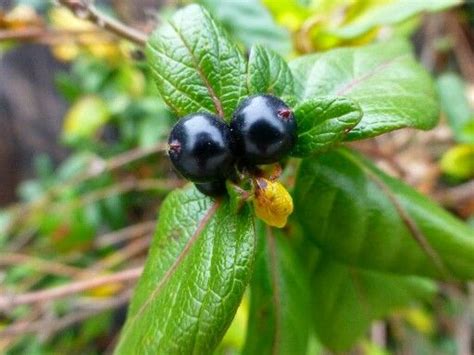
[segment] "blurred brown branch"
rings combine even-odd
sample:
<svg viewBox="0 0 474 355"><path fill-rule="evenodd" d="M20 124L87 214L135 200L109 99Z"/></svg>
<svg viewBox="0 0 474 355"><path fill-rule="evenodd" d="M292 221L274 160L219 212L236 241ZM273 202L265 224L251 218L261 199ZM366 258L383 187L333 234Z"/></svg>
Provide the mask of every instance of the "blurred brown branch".
<svg viewBox="0 0 474 355"><path fill-rule="evenodd" d="M87 20L108 31L120 37L128 40L140 46L144 46L147 40L148 35L136 29L130 27L98 11L93 5L93 1L77 0L58 0L59 4L64 6L70 10L78 17L82 19Z"/></svg>
<svg viewBox="0 0 474 355"><path fill-rule="evenodd" d="M7 210L14 216L5 229L5 234L10 234L17 225L21 223L24 224L25 220L30 212L38 208L40 208L48 204L63 192L71 188L87 181L98 177L106 173L111 172L154 154L162 152L166 149L164 144L158 144L148 148L139 148L133 149L106 160L100 158L96 158L91 161L87 169L82 173L60 185L57 185L48 190L44 197L28 203L18 204L12 206ZM156 184L153 188L150 186L155 184L149 181L142 183L141 187L151 189L159 188Z"/></svg>
<svg viewBox="0 0 474 355"><path fill-rule="evenodd" d="M33 321L27 320L19 321L0 331L0 338L5 337L9 337L23 335L27 333L35 332L45 334L49 336L77 323L81 322L93 316L108 310L119 308L127 303L131 296L131 290L126 290L123 293L116 297L112 297L104 301L99 302L95 307L78 310L63 317L58 319L41 319L37 321Z"/></svg>
<svg viewBox="0 0 474 355"><path fill-rule="evenodd" d="M95 239L94 245L100 248L114 245L133 239L141 237L147 234L152 233L156 225L156 221L146 221L141 223L130 226L120 230L105 234Z"/></svg>
<svg viewBox="0 0 474 355"><path fill-rule="evenodd" d="M88 271L99 270L104 270L111 269L124 262L129 261L134 257L142 253L149 248L151 239L151 235L146 237L132 241L119 251L112 253L103 259L99 261L90 267Z"/></svg>
<svg viewBox="0 0 474 355"><path fill-rule="evenodd" d="M108 284L118 282L134 281L141 275L143 268L141 267L137 267L135 268L122 271L109 275L101 276L84 280L73 282L65 285L47 289L18 295L0 296L0 311L6 311L13 307L20 305L49 301L60 298Z"/></svg>
<svg viewBox="0 0 474 355"><path fill-rule="evenodd" d="M28 255L13 253L0 253L0 266L23 265L30 265L30 266L45 272L57 275L65 276L70 277L75 277L80 274L83 270L82 269L67 265L54 261L46 260L36 257Z"/></svg>
<svg viewBox="0 0 474 355"><path fill-rule="evenodd" d="M79 31L47 29L43 28L34 27L30 28L26 28L10 30L0 30L0 41L18 40L24 42L33 42L47 44L55 44L70 40L77 41L77 37L86 34L97 34L100 30L96 29L92 30L83 30Z"/></svg>

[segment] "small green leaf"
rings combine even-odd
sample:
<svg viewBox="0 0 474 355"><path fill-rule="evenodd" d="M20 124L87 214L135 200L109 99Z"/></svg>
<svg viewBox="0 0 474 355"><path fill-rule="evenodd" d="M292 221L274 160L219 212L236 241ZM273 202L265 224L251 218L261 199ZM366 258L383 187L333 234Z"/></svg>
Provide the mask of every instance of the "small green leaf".
<svg viewBox="0 0 474 355"><path fill-rule="evenodd" d="M338 142L342 141L350 130L359 123L362 117L362 112L359 106L354 102L347 98L333 96L335 97L325 97L310 99L299 104L294 110L298 126L298 141L292 153L293 156L303 157L324 150Z"/></svg>
<svg viewBox="0 0 474 355"><path fill-rule="evenodd" d="M238 39L248 48L258 43L263 45L285 55L289 53L291 49L291 39L288 31L275 23L272 17L260 0L198 0L198 2L205 6L224 26L236 39Z"/></svg>
<svg viewBox="0 0 474 355"><path fill-rule="evenodd" d="M306 100L320 96L345 96L352 99L361 106L364 116L360 122L347 136L348 140L363 139L404 127L412 127L420 129L430 129L438 122L439 111L433 84L429 74L417 63L412 54L410 45L406 41L396 40L358 48L343 48L330 51L324 53L304 56L290 62L291 67L295 81L295 89L300 101Z"/></svg>
<svg viewBox="0 0 474 355"><path fill-rule="evenodd" d="M289 242L286 235L260 222L257 226L259 249L254 275L251 284L251 301L246 343L242 354L305 354L308 342L310 324L309 305L309 282L307 273Z"/></svg>
<svg viewBox="0 0 474 355"><path fill-rule="evenodd" d="M330 258L322 257L317 266L312 278L312 287L314 291L311 295L314 327L319 339L331 350L338 352L350 349L356 342L368 329L372 321L387 316L391 312L402 307L409 306L417 301L429 300L434 294L437 288L435 283L427 279L411 276L403 276L366 270L339 263Z"/></svg>
<svg viewBox="0 0 474 355"><path fill-rule="evenodd" d="M156 232L147 260L144 271L137 286L129 309L128 318L115 354L133 354L142 353L165 354L186 353L209 354L219 343L236 312L250 277L254 259L255 237L250 209L246 205L238 215L232 213L227 200L213 200L204 196L193 187L188 187L171 193L162 205Z"/></svg>
<svg viewBox="0 0 474 355"><path fill-rule="evenodd" d="M465 84L460 76L454 73L446 73L439 77L437 81L437 87L442 110L446 114L448 122L458 142L467 143L474 143L474 113L471 109L469 102L466 96L466 91Z"/></svg>
<svg viewBox="0 0 474 355"><path fill-rule="evenodd" d="M293 80L292 74L285 60L278 54L264 47L258 45L251 48L248 66L248 79L249 93L251 94L266 93L272 94L279 97L284 96L290 96L294 95Z"/></svg>
<svg viewBox="0 0 474 355"><path fill-rule="evenodd" d="M474 177L474 144L461 144L455 146L451 148L445 153L444 153L440 162L440 167L443 173L448 175L457 179L469 179Z"/></svg>
<svg viewBox="0 0 474 355"><path fill-rule="evenodd" d="M394 273L452 279L468 280L474 278L474 230L411 188L396 179L389 177L361 157L343 148L309 159L304 160L300 168L294 196L295 200L295 210L307 235L311 237L324 252L345 263L369 269Z"/></svg>
<svg viewBox="0 0 474 355"><path fill-rule="evenodd" d="M65 117L62 135L64 140L71 143L78 139L85 138L92 138L93 136L111 117L109 108L104 100L97 96L89 95L81 98L71 107Z"/></svg>
<svg viewBox="0 0 474 355"><path fill-rule="evenodd" d="M241 98L246 95L246 64L244 58L235 45L231 43L221 27L216 24L206 10L197 5L190 5L180 10L171 18L170 22L159 27L152 35L147 45L148 60L159 91L166 103L180 116L201 111L208 111L229 119Z"/></svg>

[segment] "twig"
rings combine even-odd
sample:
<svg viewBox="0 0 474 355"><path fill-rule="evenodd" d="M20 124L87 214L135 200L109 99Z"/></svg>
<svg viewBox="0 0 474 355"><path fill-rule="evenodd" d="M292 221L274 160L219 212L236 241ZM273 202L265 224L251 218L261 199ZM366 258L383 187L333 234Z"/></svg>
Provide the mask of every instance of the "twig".
<svg viewBox="0 0 474 355"><path fill-rule="evenodd" d="M140 276L143 269L142 267L138 267L109 275L101 276L94 278L70 283L66 285L38 291L18 295L6 296L0 296L0 310L5 311L11 308L20 305L49 301L60 298L111 283L119 282L132 281L136 280Z"/></svg>
<svg viewBox="0 0 474 355"><path fill-rule="evenodd" d="M128 40L141 46L145 45L148 36L144 33L136 29L130 27L100 12L93 6L92 1L78 0L58 0L59 3L67 8L77 16L82 19L87 20L108 31L120 37Z"/></svg>
<svg viewBox="0 0 474 355"><path fill-rule="evenodd" d="M61 43L61 41L69 40L72 38L77 41L77 37L80 36L90 34L95 34L99 33L99 29L79 30L58 30L35 27L29 28L11 30L0 30L0 41L10 41L10 40L26 42L34 42L48 44L54 44Z"/></svg>
<svg viewBox="0 0 474 355"><path fill-rule="evenodd" d="M129 261L133 257L139 254L148 249L149 245L150 247L151 235L146 238L141 238L133 241L125 247L118 251L111 254L105 258L99 261L90 268L93 270L102 270L111 269L119 265L125 261Z"/></svg>
<svg viewBox="0 0 474 355"><path fill-rule="evenodd" d="M115 195L123 194L134 191L141 191L156 190L160 191L165 190L169 190L181 186L182 182L176 180L156 179L145 179L139 180L133 179L129 179L117 184L109 186L105 188L93 191L83 196L71 204L74 206L83 206L102 200ZM58 201L57 205L61 208L64 208L64 203Z"/></svg>
<svg viewBox="0 0 474 355"><path fill-rule="evenodd" d="M443 205L449 207L455 207L464 201L468 201L474 198L474 181L470 181L463 184L440 191L434 194L434 198Z"/></svg>
<svg viewBox="0 0 474 355"><path fill-rule="evenodd" d="M145 235L150 233L154 230L156 225L156 221L145 221L113 232L102 235L96 238L94 243L96 247L102 248L107 247L121 243L128 240L138 238Z"/></svg>
<svg viewBox="0 0 474 355"><path fill-rule="evenodd" d="M146 157L164 151L166 145L162 144L158 144L148 148L137 148L118 155L105 161L97 159L91 162L89 168L83 173L62 184L56 185L47 192L43 198L26 204L19 204L11 206L7 211L15 216L5 230L5 234L10 234L15 226L19 223L25 221L25 215L37 208L40 208L48 203L57 196L71 188L87 181L95 178L105 173L114 171Z"/></svg>
<svg viewBox="0 0 474 355"><path fill-rule="evenodd" d="M8 349L14 345L18 339L16 338L16 334L2 336L2 332L0 329L0 354L4 354L8 353ZM39 307L37 307L27 314L28 315L15 323L17 324L30 324L40 318L42 313Z"/></svg>
<svg viewBox="0 0 474 355"><path fill-rule="evenodd" d="M46 332L50 336L70 326L83 321L93 316L101 313L105 311L121 307L127 303L131 296L131 291L127 290L117 297L101 302L100 306L89 309L84 309L55 320L51 322L51 319L41 320L35 322L27 321L22 321L14 324L0 331L0 338L22 335L26 333L39 332Z"/></svg>
<svg viewBox="0 0 474 355"><path fill-rule="evenodd" d="M35 268L35 270L39 270L53 274L58 275L70 277L75 277L79 274L84 271L83 269L48 260L46 260L32 256L22 254L12 253L0 253L0 264L5 266L22 264L23 265L29 265Z"/></svg>

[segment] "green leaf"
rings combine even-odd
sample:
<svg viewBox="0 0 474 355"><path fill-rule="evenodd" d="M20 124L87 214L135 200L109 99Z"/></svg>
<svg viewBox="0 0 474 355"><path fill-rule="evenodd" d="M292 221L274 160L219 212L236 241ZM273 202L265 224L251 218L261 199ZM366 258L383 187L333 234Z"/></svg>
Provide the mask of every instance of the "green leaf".
<svg viewBox="0 0 474 355"><path fill-rule="evenodd" d="M429 11L439 11L443 9L461 4L463 0L435 0L427 1L405 0L396 0L387 3L383 3L372 7L365 11L359 16L347 24L332 31L330 33L344 39L350 39L358 37L377 27L382 26L386 27L390 25L400 23L416 15Z"/></svg>
<svg viewBox="0 0 474 355"><path fill-rule="evenodd" d="M284 96L290 96L294 95L293 80L292 74L285 60L278 54L273 51L258 45L251 48L248 66L248 79L249 94L268 93L279 97Z"/></svg>
<svg viewBox="0 0 474 355"><path fill-rule="evenodd" d="M299 104L294 110L298 126L298 141L291 155L302 157L321 151L325 150L336 143L342 141L351 129L359 123L362 117L362 111L358 105L353 101L347 98L334 96L310 99Z"/></svg>
<svg viewBox="0 0 474 355"><path fill-rule="evenodd" d="M254 275L251 284L251 301L246 343L243 354L305 354L308 343L310 320L308 312L309 306L309 281L307 277L307 273L285 235L259 221L257 229L259 246L259 251Z"/></svg>
<svg viewBox="0 0 474 355"><path fill-rule="evenodd" d="M231 43L221 27L216 24L206 10L197 5L191 5L180 10L171 18L170 22L159 27L152 35L147 45L148 60L159 91L166 103L181 116L192 113L202 111L212 112L229 119L241 98L246 95L246 64L244 58L235 45Z"/></svg>
<svg viewBox="0 0 474 355"><path fill-rule="evenodd" d="M350 349L356 342L370 327L372 320L383 318L399 308L409 306L417 301L429 300L434 294L437 288L435 283L427 279L413 276L403 276L366 270L339 263L328 257L322 257L312 277L312 287L314 291L311 296L313 307L311 307L315 330L319 338L325 346L336 352Z"/></svg>
<svg viewBox="0 0 474 355"><path fill-rule="evenodd" d="M220 21L229 32L243 43L248 48L256 44L260 44L265 46L285 55L289 53L291 49L291 39L288 31L276 24L268 11L259 0L199 0L198 2L205 6L213 15L216 19Z"/></svg>
<svg viewBox="0 0 474 355"><path fill-rule="evenodd" d="M137 286L129 309L128 318L116 351L117 354L151 353L156 354L191 353L211 353L223 336L236 311L251 275L254 260L255 238L252 218L248 206L244 207L239 215L232 213L227 200L215 201L202 195L193 186L171 193L162 205L156 232L147 260L144 271Z"/></svg>
<svg viewBox="0 0 474 355"><path fill-rule="evenodd" d="M81 98L70 108L65 117L62 135L64 140L72 143L81 138L93 138L97 131L107 123L111 116L109 108L106 102L98 96L90 95Z"/></svg>
<svg viewBox="0 0 474 355"><path fill-rule="evenodd" d="M461 144L453 147L443 154L440 164L441 171L446 174L457 179L467 179L474 178L474 144Z"/></svg>
<svg viewBox="0 0 474 355"><path fill-rule="evenodd" d="M394 273L452 279L468 280L474 278L474 231L463 223L419 193L396 179L389 177L361 157L343 148L309 159L304 160L300 168L294 196L295 200L295 210L307 235L312 238L324 252L345 263L365 268Z"/></svg>
<svg viewBox="0 0 474 355"><path fill-rule="evenodd" d="M337 49L320 54L303 56L289 63L295 80L295 88L301 102L306 100L320 96L332 95L349 97L358 103L363 111L364 115L361 121L347 136L348 140L363 139L404 127L412 127L422 129L430 129L437 123L439 114L438 106L432 81L429 75L415 60L411 52L410 45L405 41L391 41L359 48L345 48Z"/></svg>
<svg viewBox="0 0 474 355"><path fill-rule="evenodd" d="M453 131L458 142L469 143L474 143L474 113L471 109L470 105L466 96L465 84L460 76L454 73L446 73L439 77L437 81L437 87L442 110L446 115L450 126Z"/></svg>

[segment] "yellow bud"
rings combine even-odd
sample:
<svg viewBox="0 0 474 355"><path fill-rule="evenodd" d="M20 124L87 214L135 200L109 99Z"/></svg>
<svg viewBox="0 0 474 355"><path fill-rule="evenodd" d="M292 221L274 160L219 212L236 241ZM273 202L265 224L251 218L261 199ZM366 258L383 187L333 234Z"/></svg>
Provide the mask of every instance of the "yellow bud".
<svg viewBox="0 0 474 355"><path fill-rule="evenodd" d="M273 181L262 178L257 178L256 181L255 198L253 201L256 215L266 223L271 226L282 228L286 225L288 216L293 212L293 204L292 197L281 183L277 181Z"/></svg>

